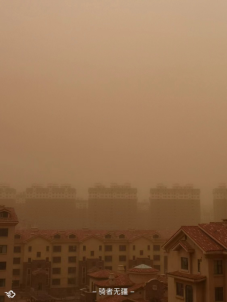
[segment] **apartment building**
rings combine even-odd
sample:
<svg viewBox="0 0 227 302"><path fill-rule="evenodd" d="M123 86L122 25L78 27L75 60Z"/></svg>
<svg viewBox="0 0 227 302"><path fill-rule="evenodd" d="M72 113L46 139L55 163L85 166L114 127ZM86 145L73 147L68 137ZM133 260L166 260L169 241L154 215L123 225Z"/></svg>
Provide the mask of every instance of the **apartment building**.
<svg viewBox="0 0 227 302"><path fill-rule="evenodd" d="M13 263L13 289L18 290L19 288L28 291L31 287L37 290L44 290L53 295L64 296L72 294L75 289L82 288L88 284L87 273L93 270L102 269L117 270L119 264L123 265L126 270L140 264L148 264L162 273L167 269L166 264L166 253L161 249L161 245L166 241L166 237L160 233L153 231L118 231L78 230L71 231L41 230L34 228L29 230L19 230L15 232Z"/></svg>
<svg viewBox="0 0 227 302"><path fill-rule="evenodd" d="M5 205L7 207L13 207L15 206L16 198L16 189L13 188L6 184L0 184L0 205Z"/></svg>
<svg viewBox="0 0 227 302"><path fill-rule="evenodd" d="M227 189L225 184L221 184L221 185L213 190L213 207L214 217L214 221L221 222L226 216L227 218Z"/></svg>
<svg viewBox="0 0 227 302"><path fill-rule="evenodd" d="M222 302L227 301L227 224L227 220L221 222L204 224L200 224L196 226L183 226L163 245L164 249L168 254L168 301L171 302L183 301L188 302Z"/></svg>
<svg viewBox="0 0 227 302"><path fill-rule="evenodd" d="M181 186L175 184L172 188L168 188L160 183L156 188L152 188L150 191L150 214L151 228L158 229L169 229L176 230L182 225L192 225L200 223L200 190L195 188L191 185Z"/></svg>
<svg viewBox="0 0 227 302"><path fill-rule="evenodd" d="M5 301L5 292L6 292L12 289L12 281L13 261L14 238L15 227L18 222L17 217L15 213L13 208L2 206L0 206L0 301L3 302Z"/></svg>
<svg viewBox="0 0 227 302"><path fill-rule="evenodd" d="M47 228L59 228L59 227L67 229L76 227L74 224L75 220L76 210L75 204L76 198L76 189L67 184L59 186L54 184L50 184L46 187L36 184L26 189L25 194L25 214L24 214L28 221L32 222L34 225L44 229Z"/></svg>
<svg viewBox="0 0 227 302"><path fill-rule="evenodd" d="M92 229L125 229L132 228L136 227L137 197L137 188L132 188L130 184L121 185L111 184L110 188L100 184L96 184L94 188L89 188L88 193L89 193L88 206L88 217L90 225L88 226Z"/></svg>

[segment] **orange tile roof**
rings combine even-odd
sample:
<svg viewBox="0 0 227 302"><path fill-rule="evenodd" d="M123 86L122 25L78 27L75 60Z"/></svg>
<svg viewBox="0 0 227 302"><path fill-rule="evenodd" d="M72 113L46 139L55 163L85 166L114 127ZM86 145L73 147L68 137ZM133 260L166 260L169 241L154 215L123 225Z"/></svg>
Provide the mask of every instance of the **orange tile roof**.
<svg viewBox="0 0 227 302"><path fill-rule="evenodd" d="M89 276L95 279L108 279L110 274L113 273L115 277L115 278L119 276L119 274L114 272L110 270L98 270L100 271L93 272L88 274L88 276Z"/></svg>
<svg viewBox="0 0 227 302"><path fill-rule="evenodd" d="M175 272L171 272L167 273L167 275L171 275L170 276L182 278L194 281L204 281L206 278L207 277L199 274L190 274L177 271L173 271Z"/></svg>
<svg viewBox="0 0 227 302"><path fill-rule="evenodd" d="M99 287L106 288L126 287L129 287L134 285L134 284L129 278L127 274L121 274L120 276L114 279L114 283L111 287L109 280L98 281L94 283Z"/></svg>
<svg viewBox="0 0 227 302"><path fill-rule="evenodd" d="M226 224L221 222L220 223L216 223L210 222L212 223L204 224L199 224L200 229L210 236L214 239L221 245L226 249L227 249L227 226Z"/></svg>

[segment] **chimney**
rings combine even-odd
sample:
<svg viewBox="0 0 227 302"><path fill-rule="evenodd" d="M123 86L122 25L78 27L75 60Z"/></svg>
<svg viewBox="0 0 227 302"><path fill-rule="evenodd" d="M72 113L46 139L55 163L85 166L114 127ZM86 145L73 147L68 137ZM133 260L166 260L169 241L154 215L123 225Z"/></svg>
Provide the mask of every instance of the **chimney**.
<svg viewBox="0 0 227 302"><path fill-rule="evenodd" d="M117 271L121 273L125 273L125 269L123 265L118 265L118 267Z"/></svg>
<svg viewBox="0 0 227 302"><path fill-rule="evenodd" d="M113 273L110 273L109 278L109 284L110 286L114 286L115 284L115 277Z"/></svg>

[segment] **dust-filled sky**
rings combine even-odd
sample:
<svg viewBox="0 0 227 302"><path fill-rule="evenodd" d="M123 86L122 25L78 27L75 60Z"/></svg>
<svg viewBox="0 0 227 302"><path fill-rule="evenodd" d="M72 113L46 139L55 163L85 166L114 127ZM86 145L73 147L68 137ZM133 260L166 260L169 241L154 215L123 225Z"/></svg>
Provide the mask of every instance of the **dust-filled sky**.
<svg viewBox="0 0 227 302"><path fill-rule="evenodd" d="M31 0L0 0L0 137L1 141L0 158L0 182L7 183L21 190L33 183L69 183L77 188L79 196L86 197L86 188L99 181L107 185L112 182L128 182L139 188L139 199L148 198L149 188L161 182L168 185L193 183L205 191L204 204L209 198L212 188L227 180L227 1L137 0Z"/></svg>

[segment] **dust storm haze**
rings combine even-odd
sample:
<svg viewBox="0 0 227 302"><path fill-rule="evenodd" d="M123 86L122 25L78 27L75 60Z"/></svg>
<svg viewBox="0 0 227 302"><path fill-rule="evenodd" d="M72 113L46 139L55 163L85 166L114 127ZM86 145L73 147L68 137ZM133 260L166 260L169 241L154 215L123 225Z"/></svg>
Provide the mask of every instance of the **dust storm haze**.
<svg viewBox="0 0 227 302"><path fill-rule="evenodd" d="M87 188L97 182L108 184L112 182L129 182L138 188L139 199L148 198L149 188L160 182L169 185L191 183L202 189L202 203L209 203L212 188L227 180L227 150L226 129L227 95L227 38L226 1L139 1L133 0L115 1L51 1L2 1L0 3L0 95L1 167L0 182L8 183L19 190L23 190L33 183L70 183L76 187L79 196L87 198Z"/></svg>

